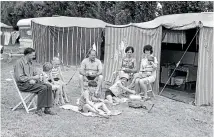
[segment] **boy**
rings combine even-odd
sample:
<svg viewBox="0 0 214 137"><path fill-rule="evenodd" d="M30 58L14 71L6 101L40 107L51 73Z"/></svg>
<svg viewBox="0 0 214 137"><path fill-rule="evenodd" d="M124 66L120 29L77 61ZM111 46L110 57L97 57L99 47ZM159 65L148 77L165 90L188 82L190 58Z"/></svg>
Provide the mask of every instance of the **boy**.
<svg viewBox="0 0 214 137"><path fill-rule="evenodd" d="M107 116L111 114L111 111L107 108L102 99L98 98L95 96L95 92L97 89L97 85L96 81L89 81L88 84L88 89L83 92L80 98L79 103L79 110L85 113L91 112L95 113L104 117L109 117ZM102 113L102 109L105 113L105 114Z"/></svg>
<svg viewBox="0 0 214 137"><path fill-rule="evenodd" d="M54 105L58 105L60 104L59 99L60 101L60 96L62 92L62 88L59 84L55 83L53 83L51 73L51 69L52 71L53 65L51 63L47 62L45 63L44 63L43 67L43 71L41 75L40 76L40 80L44 82L45 83L50 84L52 86L52 90L55 92L54 95Z"/></svg>
<svg viewBox="0 0 214 137"><path fill-rule="evenodd" d="M105 96L107 100L107 102L113 104L113 99L117 101L115 102L118 103L117 98L120 95L126 92L128 92L132 94L135 94L135 91L133 90L131 90L124 86L125 84L128 80L129 79L129 75L125 73L124 73L119 77L121 78L117 81L106 91Z"/></svg>

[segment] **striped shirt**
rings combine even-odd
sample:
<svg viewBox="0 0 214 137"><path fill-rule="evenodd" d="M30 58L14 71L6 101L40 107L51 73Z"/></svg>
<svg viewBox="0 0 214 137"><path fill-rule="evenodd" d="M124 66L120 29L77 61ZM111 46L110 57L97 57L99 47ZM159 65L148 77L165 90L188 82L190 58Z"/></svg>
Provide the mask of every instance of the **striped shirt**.
<svg viewBox="0 0 214 137"><path fill-rule="evenodd" d="M60 72L60 66L52 68L51 73L54 79L55 78L59 78Z"/></svg>

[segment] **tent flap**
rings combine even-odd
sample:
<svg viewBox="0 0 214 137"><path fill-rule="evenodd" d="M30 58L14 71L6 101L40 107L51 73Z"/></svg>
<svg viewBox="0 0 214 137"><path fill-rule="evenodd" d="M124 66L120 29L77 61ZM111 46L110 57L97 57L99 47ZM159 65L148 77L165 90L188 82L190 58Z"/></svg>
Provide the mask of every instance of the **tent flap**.
<svg viewBox="0 0 214 137"><path fill-rule="evenodd" d="M214 83L214 78L213 80L214 72L214 68L213 49L213 28L204 27L200 29L199 44L199 56L197 78L196 94L195 101L196 105L213 105L213 101Z"/></svg>

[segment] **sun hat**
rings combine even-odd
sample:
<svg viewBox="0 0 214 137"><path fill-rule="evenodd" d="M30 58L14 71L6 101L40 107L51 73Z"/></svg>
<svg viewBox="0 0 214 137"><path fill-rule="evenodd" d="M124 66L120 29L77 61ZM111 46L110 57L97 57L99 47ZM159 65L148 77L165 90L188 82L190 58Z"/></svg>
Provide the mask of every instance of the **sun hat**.
<svg viewBox="0 0 214 137"><path fill-rule="evenodd" d="M126 73L121 73L120 76L120 78L124 78L129 79L129 75Z"/></svg>

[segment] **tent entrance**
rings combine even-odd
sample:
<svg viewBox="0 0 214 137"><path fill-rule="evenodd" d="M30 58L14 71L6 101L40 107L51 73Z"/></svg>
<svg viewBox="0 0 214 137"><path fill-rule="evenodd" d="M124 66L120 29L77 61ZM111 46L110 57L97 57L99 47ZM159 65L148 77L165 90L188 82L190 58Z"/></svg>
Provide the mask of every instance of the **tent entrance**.
<svg viewBox="0 0 214 137"><path fill-rule="evenodd" d="M196 27L195 29L183 30L173 30L163 29L163 37L161 46L161 50L160 73L160 81L159 85L160 87L160 91L162 90L165 85L165 88L161 95L175 100L187 103L193 102L195 99L196 86L197 74L198 56L199 42L199 34L197 30L198 30ZM180 65L176 68L176 64L180 61ZM181 62L180 60L182 58Z"/></svg>

